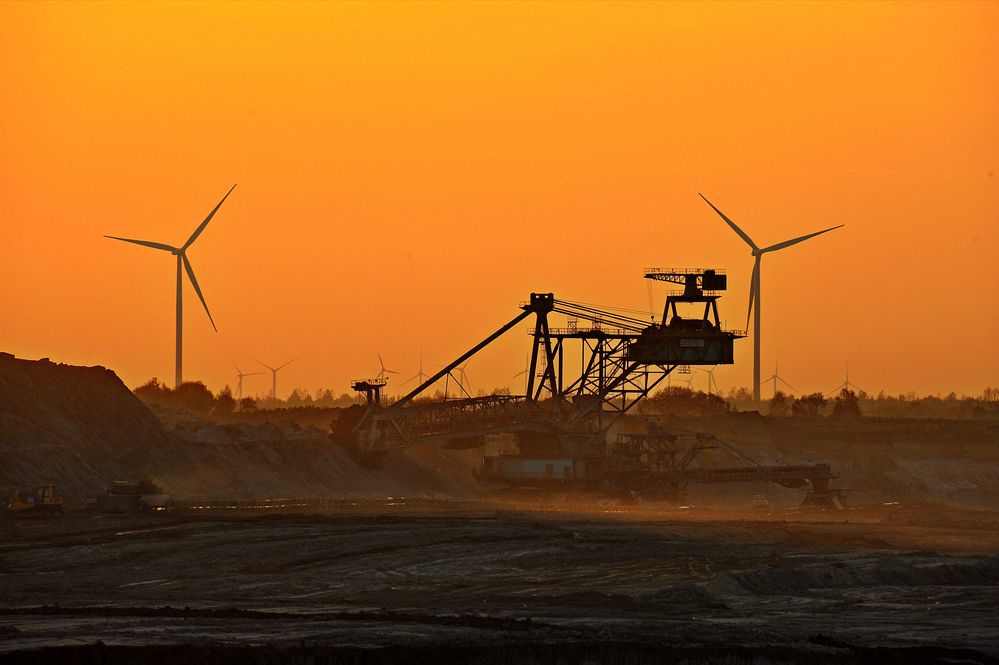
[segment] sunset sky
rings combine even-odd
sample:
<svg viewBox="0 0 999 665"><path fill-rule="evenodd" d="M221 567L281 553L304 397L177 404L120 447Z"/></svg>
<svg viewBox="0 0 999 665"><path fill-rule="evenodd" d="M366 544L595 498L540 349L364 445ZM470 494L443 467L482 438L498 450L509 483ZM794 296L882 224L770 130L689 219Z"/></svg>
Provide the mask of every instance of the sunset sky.
<svg viewBox="0 0 999 665"><path fill-rule="evenodd" d="M190 286L185 286L185 378L203 380L214 390L234 381L233 361L246 372L301 356L279 376L282 396L294 388L348 390L348 380L378 372L377 352L405 379L417 371L422 346L426 371L449 361L514 316L531 291L552 291L562 299L646 309L650 298L642 272L647 266L704 266L728 269L731 292L719 303L729 328L744 327L752 259L748 249L697 195L702 192L763 245L845 222L847 227L763 259L763 376L779 361L781 374L801 391L828 391L841 382L848 362L852 381L868 391L979 394L999 377L999 3L695 4L504 3L126 4L0 2L0 222L3 226L0 349L23 357L112 367L131 388L154 376L173 384L175 262L166 253L104 239L104 233L180 245L234 182L239 184L189 255L220 332L214 333ZM529 339L520 328L467 368L474 388L517 387ZM737 342L736 364L715 374L722 390L751 383L752 340ZM247 378L249 394L269 390L269 376Z"/></svg>

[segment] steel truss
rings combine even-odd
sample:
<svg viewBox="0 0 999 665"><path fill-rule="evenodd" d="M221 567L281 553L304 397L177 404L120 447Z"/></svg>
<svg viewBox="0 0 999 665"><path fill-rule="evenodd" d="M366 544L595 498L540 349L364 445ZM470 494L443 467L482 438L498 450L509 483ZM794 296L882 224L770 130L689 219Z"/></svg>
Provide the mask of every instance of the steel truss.
<svg viewBox="0 0 999 665"><path fill-rule="evenodd" d="M668 297L664 320L670 307L681 326L674 328L630 316L628 310L601 308L588 304L557 300L552 293L531 293L529 302L521 304L521 313L390 406L380 406L377 394L369 394L369 404L362 414L355 411L334 427L334 439L362 453L374 453L419 442L442 441L465 441L472 445L488 433L535 432L550 440L603 444L609 429L660 384L672 372L688 364L715 364L731 362L731 341L740 335L719 330L715 295L703 293L708 288L725 289L724 278L711 271L650 271L647 278L684 284L684 293ZM413 401L485 347L533 315L534 320L528 377L525 395L495 395L418 404ZM703 320L693 328L675 314L675 302L698 302L707 304ZM548 317L552 312L567 317L566 328L552 328ZM728 354L716 353L719 338L727 345ZM356 389L369 388L368 382L358 382ZM573 361L578 346L579 365ZM709 312L714 314L714 323L708 320Z"/></svg>

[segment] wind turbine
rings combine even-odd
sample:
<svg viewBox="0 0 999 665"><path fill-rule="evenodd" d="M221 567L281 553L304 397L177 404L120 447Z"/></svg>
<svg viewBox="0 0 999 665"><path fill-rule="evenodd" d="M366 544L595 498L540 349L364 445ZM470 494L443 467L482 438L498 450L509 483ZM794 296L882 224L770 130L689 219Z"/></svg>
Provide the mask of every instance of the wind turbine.
<svg viewBox="0 0 999 665"><path fill-rule="evenodd" d="M268 369L272 372L272 388L271 399L277 399L276 394L276 377L279 370L287 366L299 358L296 357L277 367L272 367L255 358L254 360Z"/></svg>
<svg viewBox="0 0 999 665"><path fill-rule="evenodd" d="M387 378L386 375L389 374L398 374L398 372L394 370L388 369L385 366L382 357L378 354L377 354L379 361L380 366L380 370L376 377L379 379Z"/></svg>
<svg viewBox="0 0 999 665"><path fill-rule="evenodd" d="M430 375L425 374L423 368L423 361L422 348L421 346L420 355L420 362L419 369L418 373L408 379L400 385L400 387L409 383L415 379L419 379L421 385Z"/></svg>
<svg viewBox="0 0 999 665"><path fill-rule="evenodd" d="M466 361L466 363L454 369L458 372L459 383L465 391L466 393L470 395L470 383L468 380L466 369L470 361Z"/></svg>
<svg viewBox="0 0 999 665"><path fill-rule="evenodd" d="M183 381L182 362L182 265L186 272L192 285L204 308L215 331L218 332L201 290L186 252L204 230L208 224L235 187L235 184L212 210L181 247L176 247L162 243L105 235L104 237L140 245L169 252L177 257L176 264L176 342L175 387L180 386Z"/></svg>
<svg viewBox="0 0 999 665"><path fill-rule="evenodd" d="M238 379L237 386L237 401L242 399L243 380L245 377L263 374L262 372L247 373L243 373L238 366L234 362L234 366L236 370Z"/></svg>
<svg viewBox="0 0 999 665"><path fill-rule="evenodd" d="M848 389L846 390L854 389L858 393L863 392L861 388L855 384L851 383L849 377L849 366L847 362L846 371L845 381L835 388L828 394L831 395L835 394L839 392L843 389Z"/></svg>
<svg viewBox="0 0 999 665"><path fill-rule="evenodd" d="M685 378L681 378L679 375L677 378L678 382L686 384L687 389L693 391L692 385L693 379L693 375L691 374Z"/></svg>
<svg viewBox="0 0 999 665"><path fill-rule="evenodd" d="M708 394L714 394L714 391L718 390L716 381L714 377L714 373L717 367L712 365L711 369L706 369L699 367L694 367L693 370L702 372L706 374L708 379Z"/></svg>
<svg viewBox="0 0 999 665"><path fill-rule="evenodd" d="M830 231L843 227L843 224L781 242L762 248L758 247L750 237L730 219L710 202L704 195L700 194L701 198L750 246L755 259L750 287L749 306L747 313L747 329L749 316L753 313L754 325L754 401L759 402L761 397L760 366L761 331L761 261L764 254L784 249Z"/></svg>
<svg viewBox="0 0 999 665"><path fill-rule="evenodd" d="M513 375L511 378L517 378L521 376L525 376L525 383L527 380L527 376L529 373L529 356L525 356L525 364L523 370ZM526 391L526 382L525 384L525 393Z"/></svg>
<svg viewBox="0 0 999 665"><path fill-rule="evenodd" d="M779 382L785 385L794 393L798 392L796 389L779 375L777 363L775 361L775 367L774 374L763 381L764 383L773 381L773 394L775 395L777 391L777 383Z"/></svg>

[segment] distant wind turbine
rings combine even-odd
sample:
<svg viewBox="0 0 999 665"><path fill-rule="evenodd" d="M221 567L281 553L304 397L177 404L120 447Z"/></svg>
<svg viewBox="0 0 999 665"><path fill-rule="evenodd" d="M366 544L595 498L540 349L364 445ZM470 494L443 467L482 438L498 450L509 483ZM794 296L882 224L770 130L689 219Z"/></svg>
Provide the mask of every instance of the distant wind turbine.
<svg viewBox="0 0 999 665"><path fill-rule="evenodd" d="M470 361L467 361L466 363L456 368L458 375L459 383L465 391L469 395L471 389L467 374L466 369Z"/></svg>
<svg viewBox="0 0 999 665"><path fill-rule="evenodd" d="M208 224L235 187L233 186L180 248L162 243L105 235L105 237L170 252L177 257L176 264L176 347L175 374L175 386L179 386L183 382L182 359L182 334L183 330L182 321L182 266L203 306L215 331L218 332L201 290L186 252L204 230Z"/></svg>
<svg viewBox="0 0 999 665"><path fill-rule="evenodd" d="M238 379L237 384L237 400L241 400L243 393L243 381L244 377L245 377L263 374L263 372L243 373L238 366L234 362L234 366L236 370Z"/></svg>
<svg viewBox="0 0 999 665"><path fill-rule="evenodd" d="M398 374L397 371L386 368L386 367L380 354L377 354L380 366L380 370L377 376L378 379L382 379L387 378L386 374Z"/></svg>
<svg viewBox="0 0 999 665"><path fill-rule="evenodd" d="M423 359L422 348L421 346L420 355L420 362L419 369L418 373L408 379L400 385L400 387L405 385L411 382L415 379L419 379L419 383L422 384L430 376L425 373L423 367Z"/></svg>
<svg viewBox="0 0 999 665"><path fill-rule="evenodd" d="M708 393L711 394L718 390L716 381L714 377L714 373L717 367L713 365L710 369L706 369L699 367L694 367L694 371L699 371L707 375L708 383Z"/></svg>
<svg viewBox="0 0 999 665"><path fill-rule="evenodd" d="M279 370L287 366L299 358L296 357L277 367L270 366L255 358L254 360L268 369L272 372L272 386L271 399L277 399L276 386L276 377Z"/></svg>
<svg viewBox="0 0 999 665"><path fill-rule="evenodd" d="M794 393L798 392L796 388L790 384L779 375L777 363L775 361L775 367L774 374L763 381L764 383L773 381L773 394L775 395L777 391L777 385L779 381L790 389Z"/></svg>
<svg viewBox="0 0 999 665"><path fill-rule="evenodd" d="M838 393L843 389L852 390L858 393L863 392L860 387L850 382L849 375L849 366L847 362L845 381L828 393L831 395Z"/></svg>
<svg viewBox="0 0 999 665"><path fill-rule="evenodd" d="M530 372L529 367L529 356L525 356L525 364L523 370L513 375L511 378L517 378L523 376L525 377L525 393L526 391L526 386L527 378Z"/></svg>
<svg viewBox="0 0 999 665"><path fill-rule="evenodd" d="M730 219L710 202L704 195L700 194L701 198L738 234L740 238L750 246L755 260L750 286L749 305L747 313L747 329L749 316L753 314L754 324L753 338L754 342L754 377L753 381L754 395L754 401L759 402L761 397L760 364L761 332L761 261L764 254L784 249L814 237L845 226L842 224L761 248L740 228Z"/></svg>

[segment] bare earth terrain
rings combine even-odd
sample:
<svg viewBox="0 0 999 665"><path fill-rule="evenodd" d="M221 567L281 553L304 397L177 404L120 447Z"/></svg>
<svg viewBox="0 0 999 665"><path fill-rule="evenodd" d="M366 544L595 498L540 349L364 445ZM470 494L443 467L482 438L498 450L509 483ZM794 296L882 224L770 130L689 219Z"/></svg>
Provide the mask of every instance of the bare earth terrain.
<svg viewBox="0 0 999 665"><path fill-rule="evenodd" d="M151 413L110 370L22 360L0 353L0 486L53 482L66 502L66 518L0 518L0 661L14 663L535 663L999 663L999 430L993 421L774 419L748 413L664 423L673 433L713 432L763 464L831 463L846 494L848 511L801 512L802 491L760 483L689 486L686 507L649 504L609 507L593 498L551 496L547 505L491 502L473 473L486 449L411 448L389 457L379 469L362 468L327 438L328 430L306 422L217 422ZM159 514L103 515L83 508L115 480L150 480L171 497L173 509ZM703 453L698 463L732 464L716 450ZM254 506L255 515L220 509L236 500ZM770 510L750 510L756 494L768 496Z"/></svg>
<svg viewBox="0 0 999 665"><path fill-rule="evenodd" d="M395 515L387 504L383 514L111 517L80 513L58 520L7 520L0 541L0 658L13 662L230 662L252 657L264 662L571 662L747 662L999 662L999 516L988 513L901 507L850 511L834 518L797 513L690 514L682 511L577 515L503 510Z"/></svg>

